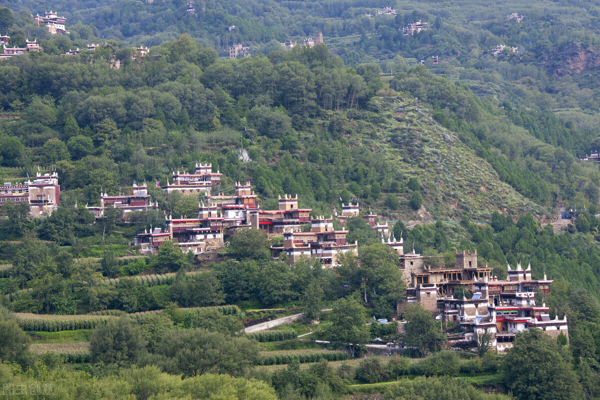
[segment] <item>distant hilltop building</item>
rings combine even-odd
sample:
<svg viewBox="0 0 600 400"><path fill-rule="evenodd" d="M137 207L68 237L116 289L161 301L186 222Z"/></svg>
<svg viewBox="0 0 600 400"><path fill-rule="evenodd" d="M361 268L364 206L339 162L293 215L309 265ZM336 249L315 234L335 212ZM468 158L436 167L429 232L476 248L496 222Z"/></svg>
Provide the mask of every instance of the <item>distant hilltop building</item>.
<svg viewBox="0 0 600 400"><path fill-rule="evenodd" d="M15 56L21 55L27 52L40 52L41 48L36 40L30 41L26 39L26 47L24 48L11 47L6 47L6 44L3 44L4 54L0 54L0 60L12 58L10 57Z"/></svg>
<svg viewBox="0 0 600 400"><path fill-rule="evenodd" d="M60 201L60 187L58 183L58 174L55 172L42 174L38 172L35 179L26 181L23 185L13 185L9 182L5 182L4 186L0 187L0 206L7 203L26 203L30 205L30 213L32 217L41 217L50 215L53 211L57 209Z"/></svg>
<svg viewBox="0 0 600 400"><path fill-rule="evenodd" d="M280 43L282 47L283 47L288 50L292 49L293 48L297 45L297 42L288 40L288 41Z"/></svg>
<svg viewBox="0 0 600 400"><path fill-rule="evenodd" d="M287 263L292 264L304 257L310 257L319 259L326 266L335 266L339 265L339 256L345 253L351 253L357 256L357 243L346 243L347 230L335 230L333 226L333 218L318 217L310 221L311 227L309 232L296 232L292 229L288 232L283 233L284 242L282 247L271 247L272 258L276 259L285 254Z"/></svg>
<svg viewBox="0 0 600 400"><path fill-rule="evenodd" d="M306 46L313 48L315 45L322 44L324 43L323 36L324 35L320 32L318 33L317 33L316 37L313 41L313 38L306 38L304 41L303 45Z"/></svg>
<svg viewBox="0 0 600 400"><path fill-rule="evenodd" d="M250 47L244 47L241 43L237 43L235 44L229 48L229 58L231 58L250 57Z"/></svg>
<svg viewBox="0 0 600 400"><path fill-rule="evenodd" d="M408 36L412 36L416 33L427 30L428 23L427 22L423 22L420 20L415 22L408 25L408 27L403 28L402 33L403 31L403 35Z"/></svg>
<svg viewBox="0 0 600 400"><path fill-rule="evenodd" d="M310 37L304 39L302 43L303 46L312 48L316 45L320 44L324 44L323 34L319 31L314 39ZM293 41L290 41L292 40L280 43L283 47L289 50L297 46L298 44L297 42Z"/></svg>
<svg viewBox="0 0 600 400"><path fill-rule="evenodd" d="M186 13L189 14L195 14L196 12L195 6L193 1L189 1L187 4Z"/></svg>
<svg viewBox="0 0 600 400"><path fill-rule="evenodd" d="M598 163L600 162L600 153L599 155L598 151L594 151L589 155L579 156L580 161L586 161Z"/></svg>
<svg viewBox="0 0 600 400"><path fill-rule="evenodd" d="M385 8L381 10L377 10L375 13L375 16L388 15L394 16L398 14L397 13L396 10L395 10L390 7L383 7ZM373 16L373 14L368 13L364 15L368 17L368 18L372 18Z"/></svg>
<svg viewBox="0 0 600 400"><path fill-rule="evenodd" d="M521 23L524 17L525 16L519 15L517 14L519 13L513 13L506 16L509 21L513 19L516 20L517 23Z"/></svg>
<svg viewBox="0 0 600 400"><path fill-rule="evenodd" d="M51 34L68 33L70 32L66 30L65 24L66 20L65 17L59 17L56 12L51 11L49 12L45 12L45 16L35 15L34 19L38 26L45 24Z"/></svg>
<svg viewBox="0 0 600 400"><path fill-rule="evenodd" d="M506 46L502 44L503 45L497 45L495 49L492 49L492 53L493 55L497 55L501 54L504 50Z"/></svg>
<svg viewBox="0 0 600 400"><path fill-rule="evenodd" d="M151 201L150 195L148 195L147 184L137 185L134 181L132 190L132 194L121 194L114 196L109 196L106 192L101 193L100 206L88 207L86 204L86 208L94 215L96 219L103 218L106 209L111 207L121 209L124 214L136 211L158 210L158 204Z"/></svg>
<svg viewBox="0 0 600 400"><path fill-rule="evenodd" d="M0 44L7 45L10 39L10 36L6 35L0 35Z"/></svg>
<svg viewBox="0 0 600 400"><path fill-rule="evenodd" d="M189 173L182 171L172 172L172 177L173 183L171 183L167 180L167 185L162 187L163 191L169 193L174 192L178 192L185 195L194 195L198 196L202 193L210 197L212 186L220 183L222 175L218 170L215 174L212 171L212 164L208 164L196 163L194 173Z"/></svg>

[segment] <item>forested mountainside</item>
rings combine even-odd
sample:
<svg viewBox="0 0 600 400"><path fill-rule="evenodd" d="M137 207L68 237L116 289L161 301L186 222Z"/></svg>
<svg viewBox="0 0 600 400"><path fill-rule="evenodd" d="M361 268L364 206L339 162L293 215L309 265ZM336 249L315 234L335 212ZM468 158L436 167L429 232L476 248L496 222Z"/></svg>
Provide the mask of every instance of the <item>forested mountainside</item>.
<svg viewBox="0 0 600 400"><path fill-rule="evenodd" d="M405 2L365 1L254 1L246 2L196 0L193 14L186 12L188 2L184 0L146 1L123 0L70 2L57 0L42 3L25 0L11 0L5 4L15 11L23 24L30 13L42 13L50 7L66 17L71 34L45 43L46 51L58 53L77 47L83 48L86 41L116 39L132 44L152 46L175 40L182 32L225 55L232 44L241 43L251 47L253 54L264 53L281 48L280 42L290 39L298 42L322 32L332 53L339 55L348 66L376 61L387 74L397 71L406 63L413 66L423 60L434 73L466 82L480 97L490 96L517 106L541 112L552 111L586 130L585 140L565 146L571 152L581 154L590 150L589 143L597 134L598 119L592 114L598 110L597 89L594 78L598 67L598 5L587 1L567 5L535 1L524 4L481 2L473 5L463 2L447 4L436 1ZM410 35L404 35L402 30L418 20L427 23L427 30ZM29 22L26 33L41 39L48 39L48 33ZM388 6L396 13L376 14ZM25 39L17 34L16 41Z"/></svg>
<svg viewBox="0 0 600 400"><path fill-rule="evenodd" d="M598 194L598 173L593 166L579 163L567 150L544 143L513 123L513 111L479 99L466 87L432 75L420 66L397 74L386 89L376 64L363 64L355 70L344 66L339 58L330 56L325 45L238 60L218 61L215 51L200 47L185 35L176 41L154 48L143 61L124 59L120 70L110 69L111 54L125 51L108 47L96 52L67 57L40 54L12 59L0 66L2 89L0 102L8 111L25 113L23 118L2 123L4 149L2 165L22 168L31 173L36 165L55 166L72 201L94 204L101 187L112 194L134 181L165 182L172 170L191 168L196 160L208 161L225 174L224 188L231 188L231 182L252 179L259 194L269 200L286 193L299 193L306 205L325 212L340 198L353 197L388 214L420 209L420 202L411 203L406 183L411 176L422 181L421 193L425 207L433 218L458 218L464 213L478 220L486 220L494 209L518 215L532 210L538 217L548 212L521 199L512 189L541 206L550 207L561 201L594 208ZM547 123L540 114L531 113L524 115L532 125ZM243 163L237 155L245 148L251 161ZM567 130L560 120L553 121L561 132ZM390 193L400 202L384 203ZM383 158L373 151L379 147ZM407 94L394 95L394 89Z"/></svg>

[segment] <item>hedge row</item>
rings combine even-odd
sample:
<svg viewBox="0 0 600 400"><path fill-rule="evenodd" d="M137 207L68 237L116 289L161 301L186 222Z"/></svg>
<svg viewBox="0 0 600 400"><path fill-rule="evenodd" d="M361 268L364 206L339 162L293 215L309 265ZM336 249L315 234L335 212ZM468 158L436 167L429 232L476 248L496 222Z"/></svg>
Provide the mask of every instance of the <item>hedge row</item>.
<svg viewBox="0 0 600 400"><path fill-rule="evenodd" d="M287 331L282 330L278 331L269 331L246 334L247 338L256 340L259 342L272 342L289 340L297 338L297 333L293 331Z"/></svg>
<svg viewBox="0 0 600 400"><path fill-rule="evenodd" d="M295 360L301 363L311 363L323 360L332 361L339 361L346 360L348 357L347 353L337 351L335 352L314 353L290 355L282 355L268 356L264 357L259 361L259 365L271 365L288 364Z"/></svg>
<svg viewBox="0 0 600 400"><path fill-rule="evenodd" d="M19 326L25 331L31 331L54 332L72 330L89 329L93 329L100 324L106 324L109 318L98 318L96 319L84 319L62 320L27 319L17 319Z"/></svg>
<svg viewBox="0 0 600 400"><path fill-rule="evenodd" d="M241 314L241 310L237 306L233 305L225 305L221 306L215 306L207 307L191 308L185 309L187 308L180 309L183 313L184 317L195 315L199 315L207 311L212 310L216 310L226 315L237 315ZM139 323L148 315L162 312L165 310L156 310L154 311L139 312L125 315L133 319Z"/></svg>
<svg viewBox="0 0 600 400"><path fill-rule="evenodd" d="M133 279L142 284L149 286L166 285L170 285L175 281L176 275L174 274L170 274L166 275L162 274L155 275L144 275L125 278L106 279L102 281L98 284L106 286L116 285L121 279Z"/></svg>
<svg viewBox="0 0 600 400"><path fill-rule="evenodd" d="M92 357L90 353L86 353L83 352L79 353L65 353L61 354L65 363L70 363L68 364L76 363L74 364L87 363L91 363L92 361Z"/></svg>
<svg viewBox="0 0 600 400"><path fill-rule="evenodd" d="M119 310L99 310L101 311L96 311L90 312L86 315L91 315L110 316L123 316L128 315L125 311Z"/></svg>

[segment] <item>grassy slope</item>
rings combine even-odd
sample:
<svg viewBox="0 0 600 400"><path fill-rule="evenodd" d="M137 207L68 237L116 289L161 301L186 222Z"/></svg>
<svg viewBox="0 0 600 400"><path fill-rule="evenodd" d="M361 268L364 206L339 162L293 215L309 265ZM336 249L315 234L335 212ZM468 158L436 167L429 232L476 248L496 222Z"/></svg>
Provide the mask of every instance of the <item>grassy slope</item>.
<svg viewBox="0 0 600 400"><path fill-rule="evenodd" d="M421 182L425 208L435 218L459 219L462 213L467 213L475 220L486 220L495 210L517 214L531 212L538 216L546 213L545 209L525 198L501 180L490 164L475 155L473 151L463 144L456 135L440 125L432 118L432 111L419 103L417 107L413 98L399 97L377 97L373 99L374 106L385 119L376 125L378 136L372 139L362 138L372 149L390 161L408 177L417 177ZM402 201L404 205L409 202L410 193ZM427 219L428 215L422 212L416 213Z"/></svg>

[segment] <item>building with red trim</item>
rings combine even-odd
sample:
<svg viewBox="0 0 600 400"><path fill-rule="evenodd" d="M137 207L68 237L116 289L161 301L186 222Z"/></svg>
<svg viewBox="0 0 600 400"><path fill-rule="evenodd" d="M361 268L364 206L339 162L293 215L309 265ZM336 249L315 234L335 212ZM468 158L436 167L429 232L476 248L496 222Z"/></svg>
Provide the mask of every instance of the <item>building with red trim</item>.
<svg viewBox="0 0 600 400"><path fill-rule="evenodd" d="M12 58L10 57L21 55L27 52L39 52L41 49L36 39L32 41L26 40L26 48L21 48L13 47L11 48L6 46L7 42L3 44L4 53L0 55L0 60L7 59Z"/></svg>
<svg viewBox="0 0 600 400"><path fill-rule="evenodd" d="M310 257L319 259L325 266L335 266L339 265L339 255L350 252L357 256L357 243L350 244L346 242L347 230L335 230L333 226L333 218L325 219L327 218L321 217L311 220L311 228L309 232L288 231L283 233L284 242L282 247L271 247L271 254L274 259L280 258L283 253L288 264L292 264L303 258Z"/></svg>
<svg viewBox="0 0 600 400"><path fill-rule="evenodd" d="M145 230L145 232L137 235L134 240L134 245L142 247L140 251L143 254L156 254L158 251L158 247L166 241L171 241L176 246L186 253L190 251L196 254L201 254L207 251L223 247L223 223L224 219L220 214L215 206L200 204L198 218L173 218L170 214L166 219L166 229L155 228L149 232Z"/></svg>
<svg viewBox="0 0 600 400"><path fill-rule="evenodd" d="M42 25L46 25L47 29L51 34L66 33L71 33L65 29L66 18L58 16L56 12L51 11L49 12L45 12L45 16L35 15L34 19L38 26Z"/></svg>
<svg viewBox="0 0 600 400"><path fill-rule="evenodd" d="M207 196L211 195L212 186L221 182L222 174L217 171L217 173L212 172L212 164L203 165L202 163L196 163L194 173L190 173L177 171L178 172L173 171L172 176L173 183L171 184L167 179L167 184L161 188L168 193L174 192L176 191L186 195L194 195L199 196L202 192Z"/></svg>
<svg viewBox="0 0 600 400"><path fill-rule="evenodd" d="M541 306L536 305L535 293L549 294L549 287L552 281L547 279L544 273L544 279L532 280L530 265L524 271L519 263L516 269L508 268L508 280L499 280L495 277L481 280L475 279L473 286L475 291L471 299L456 299L452 297L446 297L438 300L438 306L442 313L443 321L459 322L461 327L461 335L453 341L469 343L479 339L480 335L487 333L491 336L491 346L498 352L503 352L511 347L517 333L534 328L540 329L553 338L557 338L561 333L568 337L568 326L566 314L561 320L557 315L552 319L545 304Z"/></svg>
<svg viewBox="0 0 600 400"><path fill-rule="evenodd" d="M13 185L10 183L4 183L4 186L0 187L0 205L10 202L15 203L26 203L30 205L30 214L34 217L42 217L51 215L52 212L58 208L60 201L60 187L58 183L58 174L55 172L43 174L37 173L36 178L32 181L28 180L22 185Z"/></svg>
<svg viewBox="0 0 600 400"><path fill-rule="evenodd" d="M148 195L147 187L146 183L138 186L134 181L131 194L121 194L113 196L109 196L106 192L101 193L100 206L90 206L86 205L86 209L90 211L94 215L96 219L103 218L106 208L117 208L122 210L124 214L124 218L126 218L128 213L135 212L141 212L151 210L158 210L158 203L151 201L150 195Z"/></svg>

